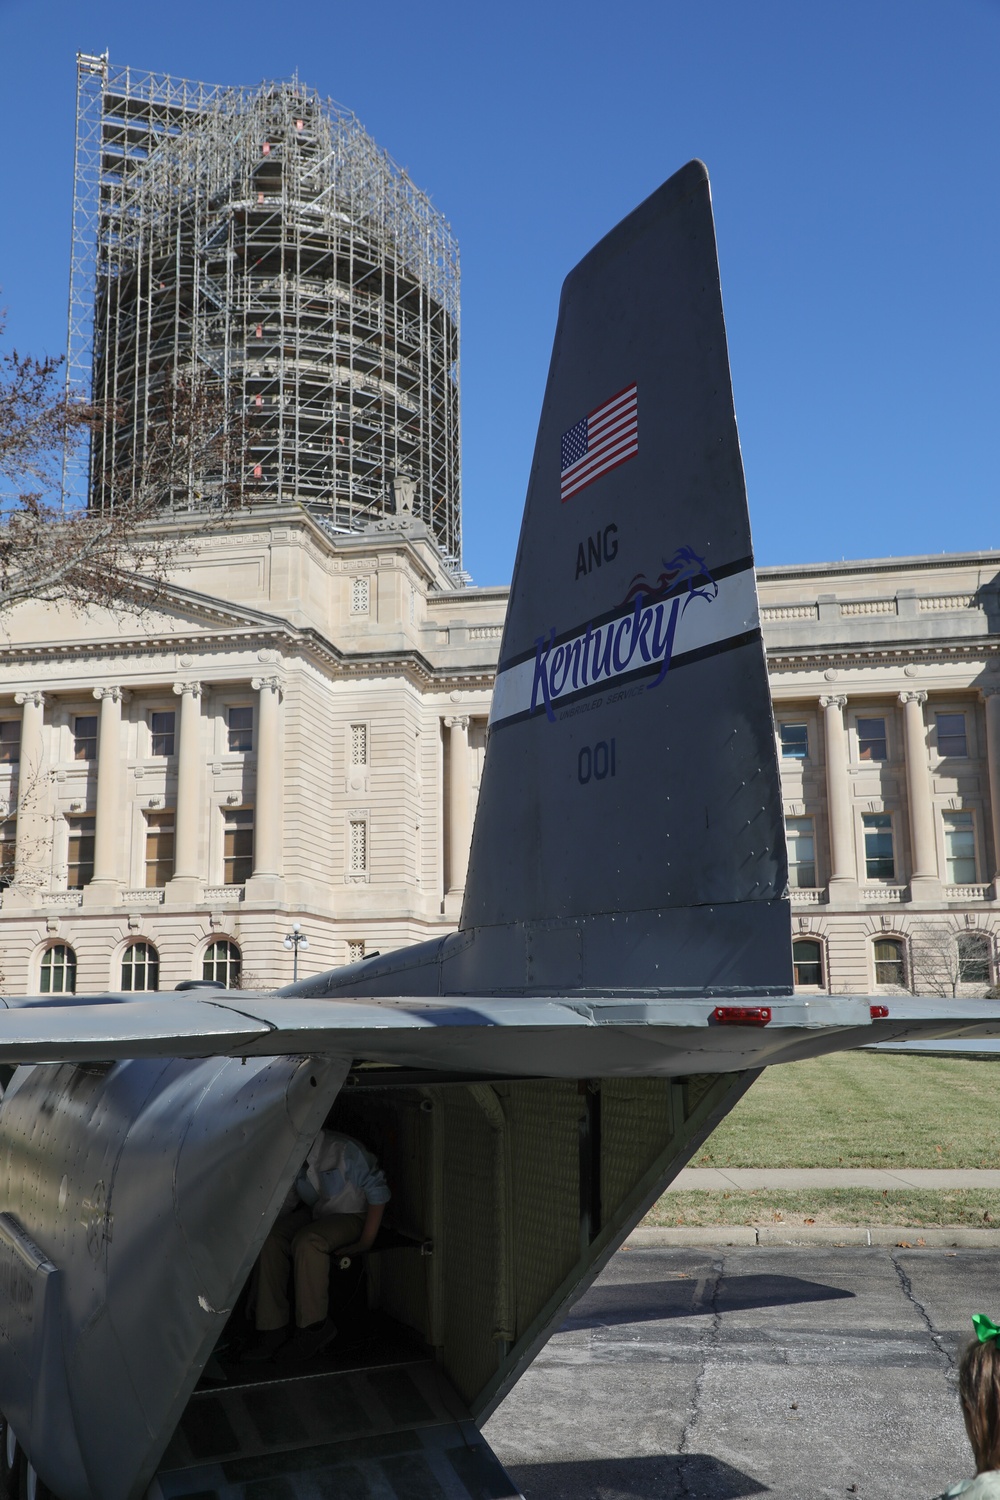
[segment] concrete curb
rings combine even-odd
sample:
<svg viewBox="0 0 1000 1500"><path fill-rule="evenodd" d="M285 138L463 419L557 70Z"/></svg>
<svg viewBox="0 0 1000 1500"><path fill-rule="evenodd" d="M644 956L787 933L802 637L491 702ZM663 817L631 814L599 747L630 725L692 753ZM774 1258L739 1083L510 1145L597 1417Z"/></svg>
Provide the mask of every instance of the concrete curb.
<svg viewBox="0 0 1000 1500"><path fill-rule="evenodd" d="M842 1246L852 1245L915 1248L1000 1248L1000 1229L983 1229L967 1227L920 1228L900 1226L834 1226L770 1224L759 1226L657 1227L640 1225L627 1239L625 1248L662 1248L744 1246L766 1247L819 1245Z"/></svg>

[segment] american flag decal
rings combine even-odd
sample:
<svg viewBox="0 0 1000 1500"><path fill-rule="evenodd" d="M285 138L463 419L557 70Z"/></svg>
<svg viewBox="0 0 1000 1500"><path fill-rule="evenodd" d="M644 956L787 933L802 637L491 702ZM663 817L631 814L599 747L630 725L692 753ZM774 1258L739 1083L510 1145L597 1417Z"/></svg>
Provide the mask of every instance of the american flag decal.
<svg viewBox="0 0 1000 1500"><path fill-rule="evenodd" d="M633 383L605 402L563 434L561 441L561 500L565 502L603 474L625 462L638 451L637 385Z"/></svg>

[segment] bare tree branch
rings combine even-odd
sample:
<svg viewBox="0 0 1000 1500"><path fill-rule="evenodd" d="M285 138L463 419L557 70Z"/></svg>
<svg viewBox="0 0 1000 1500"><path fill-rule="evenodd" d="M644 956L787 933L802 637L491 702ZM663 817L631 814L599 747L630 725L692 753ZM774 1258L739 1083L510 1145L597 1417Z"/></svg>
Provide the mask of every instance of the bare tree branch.
<svg viewBox="0 0 1000 1500"><path fill-rule="evenodd" d="M910 937L910 958L913 991L950 999L958 996L983 997L991 993L992 935L978 929L965 927L957 922L945 920L915 927Z"/></svg>
<svg viewBox="0 0 1000 1500"><path fill-rule="evenodd" d="M117 610L150 607L184 544L163 520L180 509L200 512L209 526L246 503L255 484L247 478L247 427L243 413L233 410L226 387L210 372L200 379L164 375L146 403L141 430L120 413L65 394L60 377L61 360L32 358L13 350L0 354L0 485L13 485L0 506L0 612L27 599L59 600ZM90 505L64 512L56 490L64 450L84 445L92 440Z"/></svg>

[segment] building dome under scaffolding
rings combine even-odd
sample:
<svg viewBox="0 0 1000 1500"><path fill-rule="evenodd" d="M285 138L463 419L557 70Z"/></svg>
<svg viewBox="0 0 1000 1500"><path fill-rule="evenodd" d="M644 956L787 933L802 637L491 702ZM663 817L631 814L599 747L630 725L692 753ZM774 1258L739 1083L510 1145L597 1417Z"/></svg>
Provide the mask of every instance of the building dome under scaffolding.
<svg viewBox="0 0 1000 1500"><path fill-rule="evenodd" d="M71 363L81 367L92 353L93 393L116 417L93 441L90 499L105 503L110 488L141 476L150 441L164 438L164 413L178 384L242 416L241 459L254 494L268 501L302 501L337 528L395 514L401 488L457 569L461 553L459 437L459 279L457 246L444 219L348 112L294 81L248 89L220 88L109 67L106 58L80 58ZM173 504L200 503L220 476L192 472Z"/></svg>

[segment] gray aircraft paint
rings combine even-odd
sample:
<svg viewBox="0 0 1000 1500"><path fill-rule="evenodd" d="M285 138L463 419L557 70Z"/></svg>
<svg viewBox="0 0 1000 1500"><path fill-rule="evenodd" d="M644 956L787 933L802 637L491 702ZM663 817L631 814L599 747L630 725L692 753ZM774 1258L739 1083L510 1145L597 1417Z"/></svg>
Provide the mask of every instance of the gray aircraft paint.
<svg viewBox="0 0 1000 1500"><path fill-rule="evenodd" d="M616 989L634 983L670 990L713 987L772 993L791 988L787 877L777 764L752 565L752 545L732 396L707 172L692 162L649 198L586 256L565 282L514 573L462 920L463 929L531 924L536 983ZM561 439L584 416L633 383L637 389L637 452L563 501L559 498ZM612 525L617 551L609 561L602 540Z"/></svg>
<svg viewBox="0 0 1000 1500"><path fill-rule="evenodd" d="M89 997L74 1004L13 1000L0 1013L0 1061L49 1063L20 1072L0 1112L0 1406L41 1474L64 1500L139 1500L309 1142L354 1058L434 1072L438 1082L413 1088L434 1143L433 1193L464 1226L430 1257L439 1326L480 1328L456 1356L441 1329L432 1341L473 1416L482 1417L504 1394L583 1288L761 1066L842 1047L921 1036L1000 1035L996 1005L891 998L889 1016L873 1021L868 998L794 997L780 793L751 562L752 551L728 368L707 174L690 163L588 254L566 282L518 551L460 928L453 936L302 982L275 995ZM580 463L581 422L634 385L638 435L609 456L625 459L563 500L559 475L563 437ZM716 1005L769 1006L757 1026L719 1024ZM458 1310L448 1307L448 1277L462 1281Z"/></svg>
<svg viewBox="0 0 1000 1500"><path fill-rule="evenodd" d="M0 1286L22 1285L17 1317L7 1313L0 1342L0 1406L58 1496L121 1500L144 1491L304 1156L346 1075L347 1064L333 1058L187 1061L163 1059L84 1067L44 1066L18 1072L0 1111L3 1151L0 1163Z"/></svg>
<svg viewBox="0 0 1000 1500"><path fill-rule="evenodd" d="M66 1007L12 1002L0 1018L0 1061L23 1063L59 1056L81 1062L162 1057L179 1053L187 1057L331 1054L413 1069L444 1069L463 1074L574 1079L592 1076L670 1078L707 1070L721 1072L763 1067L845 1048L924 1037L1000 1037L1000 1012L995 1002L972 999L942 1001L902 996L862 996L773 998L765 1026L717 1024L715 1000L567 996L559 998L436 1000L417 998L330 1001L281 992L274 995L228 993L227 1003L185 1001L172 1032L169 1028L171 996L151 996L116 1003L112 996ZM887 1018L872 1020L873 1003L889 1011Z"/></svg>

